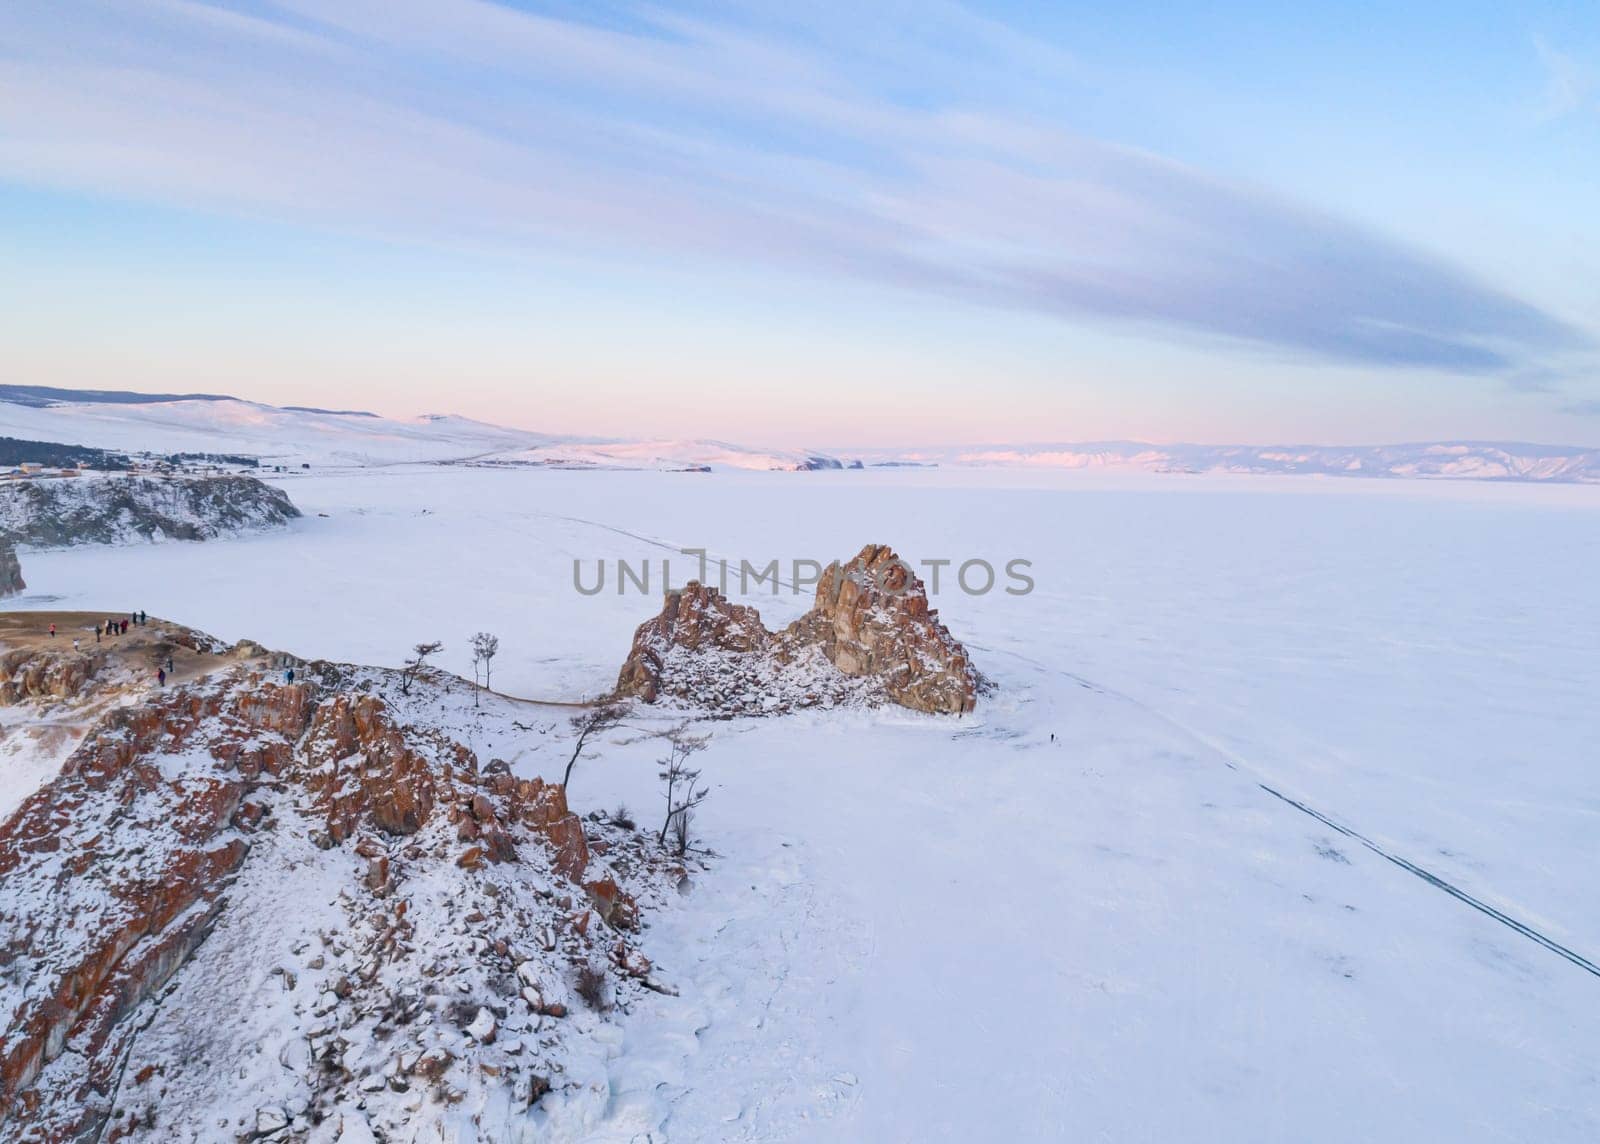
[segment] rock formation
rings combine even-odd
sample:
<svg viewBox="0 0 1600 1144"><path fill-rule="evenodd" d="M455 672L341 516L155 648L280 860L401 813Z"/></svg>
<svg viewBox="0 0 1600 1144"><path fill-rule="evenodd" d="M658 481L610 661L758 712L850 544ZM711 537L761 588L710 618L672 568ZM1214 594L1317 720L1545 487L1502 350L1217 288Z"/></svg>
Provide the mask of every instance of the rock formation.
<svg viewBox="0 0 1600 1144"><path fill-rule="evenodd" d="M843 674L878 679L893 702L916 710L945 713L972 711L981 681L963 646L953 638L929 606L924 587L909 566L884 545L869 545L847 564L832 563L822 575L813 609L784 632L786 646L817 646Z"/></svg>
<svg viewBox="0 0 1600 1144"><path fill-rule="evenodd" d="M575 974L600 964L619 982L650 982L650 963L632 944L638 906L617 879L657 860L642 835L584 825L567 807L562 786L521 777L397 711L394 703L426 704L424 682L406 699L382 672L310 663L293 685L264 679L259 664L218 655L215 674L110 710L64 761L58 776L35 791L0 828L0 1025L0 1136L34 1140L178 1138L183 1115L215 1138L250 1138L259 1117L294 1140L328 1120L391 1138L434 1108L526 1108L560 1078L559 1035L529 1033L567 1013ZM8 702L53 702L62 662L90 664L71 690L90 703L95 658L33 649L5 655ZM219 1111L238 1120L224 1132L211 1117ZM263 1045L276 1055L262 1072Z"/></svg>
<svg viewBox="0 0 1600 1144"><path fill-rule="evenodd" d="M65 699L80 695L87 681L98 672L104 662L104 653L93 649L83 652L71 650L63 637L61 649L16 648L0 654L0 704L10 705L32 700Z"/></svg>
<svg viewBox="0 0 1600 1144"><path fill-rule="evenodd" d="M301 515L282 490L249 476L153 477L131 475L19 480L0 485L0 533L11 542L38 547L61 547L87 543L121 543L164 539L203 540L227 534L280 526Z"/></svg>
<svg viewBox="0 0 1600 1144"><path fill-rule="evenodd" d="M21 573L20 562L17 555L14 542L0 535L0 598L16 595L27 588Z"/></svg>
<svg viewBox="0 0 1600 1144"><path fill-rule="evenodd" d="M715 589L695 582L667 594L661 614L637 628L630 654L618 675L617 694L654 702L664 695L720 710L746 714L783 711L796 707L891 701L922 712L958 714L972 710L983 682L966 653L930 608L922 581L888 546L868 545L848 563L833 562L821 576L812 610L780 632L768 632L755 608L731 603Z"/></svg>
<svg viewBox="0 0 1600 1144"><path fill-rule="evenodd" d="M676 652L699 653L730 653L735 656L766 655L773 639L755 608L733 604L715 590L692 580L683 590L667 593L661 614L637 628L631 654L622 669L616 691L654 703L659 696L664 680L667 658Z"/></svg>

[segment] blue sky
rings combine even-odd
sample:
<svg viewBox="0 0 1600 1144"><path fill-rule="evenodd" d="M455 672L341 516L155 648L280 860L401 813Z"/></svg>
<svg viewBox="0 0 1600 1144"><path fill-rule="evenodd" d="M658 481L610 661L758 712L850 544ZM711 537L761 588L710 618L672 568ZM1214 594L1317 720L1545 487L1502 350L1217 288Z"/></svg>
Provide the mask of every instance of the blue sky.
<svg viewBox="0 0 1600 1144"><path fill-rule="evenodd" d="M9 380L37 384L216 390L282 403L357 406L398 414L444 410L559 432L720 436L782 445L1113 438L1330 442L1472 437L1600 444L1600 12L1591 4L1169 4L1131 11L1101 5L424 3L420 0L21 2L0 26L0 317Z"/></svg>

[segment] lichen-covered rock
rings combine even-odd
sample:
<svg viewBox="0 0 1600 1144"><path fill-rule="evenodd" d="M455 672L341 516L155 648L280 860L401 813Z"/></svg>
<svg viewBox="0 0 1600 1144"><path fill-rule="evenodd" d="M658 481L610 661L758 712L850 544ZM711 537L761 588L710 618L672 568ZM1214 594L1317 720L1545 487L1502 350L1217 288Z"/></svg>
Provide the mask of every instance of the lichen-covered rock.
<svg viewBox="0 0 1600 1144"><path fill-rule="evenodd" d="M106 1089L128 1031L122 1020L165 983L207 933L230 875L246 855L246 844L230 827L249 782L226 766L198 766L169 774L162 761L206 751L218 764L245 740L267 749L268 728L252 724L226 689L165 693L146 706L114 709L66 761L58 778L35 791L0 829L0 881L7 887L0 913L0 961L21 968L26 984L0 991L0 1020L8 1030L0 1054L0 1105L25 1124L43 1112L51 1125L43 1139L70 1139L92 1125L104 1110L90 1095ZM32 1082L70 1046L78 1081L48 1107ZM286 755L293 739L280 736L271 745Z"/></svg>
<svg viewBox="0 0 1600 1144"><path fill-rule="evenodd" d="M0 704L9 705L36 699L68 699L81 694L87 683L105 663L104 653L96 650L76 651L65 645L62 649L16 648L0 655Z"/></svg>
<svg viewBox="0 0 1600 1144"><path fill-rule="evenodd" d="M341 672L315 663L293 685L275 681L239 661L219 656L216 674L109 710L67 758L57 778L32 793L0 829L0 1135L9 1140L168 1139L181 1115L203 1117L204 1107L161 1106L158 1121L139 1120L163 1084L205 1087L229 1109L239 1061L259 1052L260 1025L234 1038L215 1026L240 989L241 1005L261 1004L257 949L299 959L280 970L284 1009L271 1033L301 1095L289 1118L311 1106L328 1115L358 1099L393 1138L416 1111L403 1103L407 1083L429 1086L441 1108L472 1095L480 1107L526 1107L550 1086L539 1023L564 1012L562 984L582 965L611 964L620 978L645 960L628 946L639 912L616 867L592 861L583 823L569 809L561 785L515 775L499 760L481 769L473 752L436 729L405 722L379 694L336 689ZM0 656L22 700L47 704L62 664L95 658L33 648ZM462 1023L417 1019L423 1008L456 1002L470 985L474 1009ZM651 861L631 832L597 844L614 858L627 849L634 877ZM254 920L265 895L276 895L270 922ZM527 978L538 982L536 1006L520 997ZM302 908L320 920L288 934ZM486 1056L522 1044L521 1055Z"/></svg>
<svg viewBox="0 0 1600 1144"><path fill-rule="evenodd" d="M959 714L972 710L983 682L962 646L939 621L919 577L886 546L868 545L850 562L830 564L819 581L814 605L806 615L779 632L768 632L755 608L731 603L716 590L695 582L666 596L661 614L637 628L631 651L620 672L616 693L651 703L666 695L715 709L746 714L774 713L805 706L888 701L929 713Z"/></svg>

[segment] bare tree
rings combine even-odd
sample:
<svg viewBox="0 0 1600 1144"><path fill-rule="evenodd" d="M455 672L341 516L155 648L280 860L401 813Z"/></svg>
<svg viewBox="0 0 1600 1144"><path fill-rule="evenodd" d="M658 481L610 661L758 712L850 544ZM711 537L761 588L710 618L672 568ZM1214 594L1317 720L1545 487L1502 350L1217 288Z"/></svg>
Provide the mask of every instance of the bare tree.
<svg viewBox="0 0 1600 1144"><path fill-rule="evenodd" d="M415 644L412 656L406 660L402 672L401 694L409 695L412 684L426 665L427 658L441 651L443 645L442 640Z"/></svg>
<svg viewBox="0 0 1600 1144"><path fill-rule="evenodd" d="M474 678L476 688L481 667L484 688L490 689L492 660L499 650L499 638L487 632L480 631L473 636L470 641L473 653ZM478 692L475 688L473 705L478 706Z"/></svg>
<svg viewBox="0 0 1600 1144"><path fill-rule="evenodd" d="M658 838L659 843L665 847L670 832L673 839L676 855L683 856L689 848L690 826L696 808L709 796L709 789L699 785L701 771L687 766L688 760L708 746L711 736L695 736L687 734L687 724L681 724L665 734L669 745L667 756L660 760L662 767L659 776L665 787L666 813Z"/></svg>
<svg viewBox="0 0 1600 1144"><path fill-rule="evenodd" d="M604 702L571 719L571 725L576 735L573 752L566 766L562 785L570 792L570 778L576 764L583 755L585 744L591 736L603 733L621 723L627 713L627 705L617 702Z"/></svg>
<svg viewBox="0 0 1600 1144"><path fill-rule="evenodd" d="M693 806L683 806L670 819L671 828L669 832L675 856L682 857L687 853L692 837L692 824L694 816ZM700 794L704 796L706 792L702 790Z"/></svg>

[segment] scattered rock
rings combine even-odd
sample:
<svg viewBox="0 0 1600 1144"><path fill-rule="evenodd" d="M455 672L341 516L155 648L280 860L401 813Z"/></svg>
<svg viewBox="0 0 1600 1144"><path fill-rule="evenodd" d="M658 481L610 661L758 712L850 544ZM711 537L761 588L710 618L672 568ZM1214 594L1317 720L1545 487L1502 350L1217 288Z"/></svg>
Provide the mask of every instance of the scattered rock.
<svg viewBox="0 0 1600 1144"><path fill-rule="evenodd" d="M486 1007L480 1007L475 1017L468 1025L465 1030L467 1034L480 1043L488 1044L493 1041L496 1029L496 1021L493 1013Z"/></svg>
<svg viewBox="0 0 1600 1144"><path fill-rule="evenodd" d="M259 1138L271 1136L288 1128L290 1123L290 1118L284 1110L270 1107L257 1110L255 1121L255 1135Z"/></svg>

